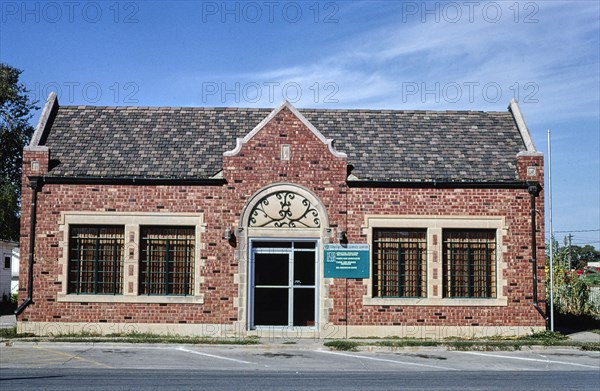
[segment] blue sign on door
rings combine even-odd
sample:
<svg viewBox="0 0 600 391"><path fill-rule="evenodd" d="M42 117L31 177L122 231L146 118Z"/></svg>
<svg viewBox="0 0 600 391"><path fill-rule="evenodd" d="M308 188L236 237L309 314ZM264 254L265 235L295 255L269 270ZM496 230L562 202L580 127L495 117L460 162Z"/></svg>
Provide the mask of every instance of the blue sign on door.
<svg viewBox="0 0 600 391"><path fill-rule="evenodd" d="M335 244L324 244L324 278L369 278L370 252L370 248L368 244L349 244L345 245Z"/></svg>

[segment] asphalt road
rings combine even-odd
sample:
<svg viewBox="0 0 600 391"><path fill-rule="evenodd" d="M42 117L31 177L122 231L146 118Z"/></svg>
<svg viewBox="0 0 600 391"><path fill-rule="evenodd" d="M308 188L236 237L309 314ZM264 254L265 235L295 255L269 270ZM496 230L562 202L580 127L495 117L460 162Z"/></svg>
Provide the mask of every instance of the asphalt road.
<svg viewBox="0 0 600 391"><path fill-rule="evenodd" d="M585 352L574 349L526 349L514 352L462 352L428 348L394 351L333 352L318 344L307 346L282 345L234 346L99 344L15 343L11 346L0 346L0 390L162 390L307 390L479 390L598 390L600 383L600 352Z"/></svg>
<svg viewBox="0 0 600 391"><path fill-rule="evenodd" d="M0 381L0 387L5 390L185 390L259 390L263 391L278 390L379 390L459 390L463 391L476 390L597 390L599 379L590 379L592 373L572 372L547 372L515 371L501 372L496 371L454 372L405 371L399 372L310 372L306 373L270 371L213 371L209 372L198 370L123 370L83 369L72 368L59 370L37 369L3 369Z"/></svg>

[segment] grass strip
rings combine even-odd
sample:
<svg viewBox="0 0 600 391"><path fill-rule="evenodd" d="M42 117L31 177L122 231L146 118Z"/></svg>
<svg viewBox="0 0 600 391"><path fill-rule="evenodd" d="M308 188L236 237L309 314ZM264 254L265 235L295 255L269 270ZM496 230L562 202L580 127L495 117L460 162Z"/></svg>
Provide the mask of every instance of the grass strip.
<svg viewBox="0 0 600 391"><path fill-rule="evenodd" d="M332 350L341 351L358 351L358 347L362 344L361 343L353 341L347 340L334 340L330 341L326 341L323 345L332 349Z"/></svg>
<svg viewBox="0 0 600 391"><path fill-rule="evenodd" d="M203 337L197 336L163 335L148 333L140 333L136 332L120 334L110 334L104 335L88 332L68 334L59 334L47 336L36 336L30 333L18 334L15 327L10 329L0 329L0 338L7 339L17 339L35 342L83 342L90 343L111 342L134 343L161 343L184 344L215 344L238 345L255 345L260 343L259 339L254 337L238 338Z"/></svg>
<svg viewBox="0 0 600 391"><path fill-rule="evenodd" d="M376 337L367 339L359 338L348 340L336 340L327 342L323 345L335 350L352 350L356 351L360 347L374 346L392 348L390 349L409 347L442 347L449 350L466 351L513 351L520 350L524 347L541 346L552 346L575 347L588 351L594 351L600 349L600 344L596 343L586 343L569 340L568 337L557 332L544 331L524 336L516 337L465 338L453 337L441 340L406 338L393 337L381 339Z"/></svg>

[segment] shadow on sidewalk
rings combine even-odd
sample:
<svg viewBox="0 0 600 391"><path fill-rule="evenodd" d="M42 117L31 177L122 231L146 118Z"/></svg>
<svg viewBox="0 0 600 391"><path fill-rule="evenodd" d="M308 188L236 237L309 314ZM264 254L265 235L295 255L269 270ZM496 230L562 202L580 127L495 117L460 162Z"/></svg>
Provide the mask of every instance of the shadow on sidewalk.
<svg viewBox="0 0 600 391"><path fill-rule="evenodd" d="M600 329L600 319L587 315L582 315L562 314L555 312L554 319L555 331L561 332L563 334L568 335L578 333L583 331L598 330Z"/></svg>

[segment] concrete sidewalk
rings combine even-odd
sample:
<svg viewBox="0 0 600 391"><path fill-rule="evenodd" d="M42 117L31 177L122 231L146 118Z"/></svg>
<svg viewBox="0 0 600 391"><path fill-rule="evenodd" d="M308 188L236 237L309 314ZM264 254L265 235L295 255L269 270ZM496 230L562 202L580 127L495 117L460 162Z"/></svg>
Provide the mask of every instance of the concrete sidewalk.
<svg viewBox="0 0 600 391"><path fill-rule="evenodd" d="M578 332L571 334L568 335L568 336L570 340L578 342L591 343L600 343L600 334L595 333L587 331L580 331L582 332Z"/></svg>
<svg viewBox="0 0 600 391"><path fill-rule="evenodd" d="M14 315L1 315L0 318L0 329L5 328L11 328L16 326L16 316Z"/></svg>
<svg viewBox="0 0 600 391"><path fill-rule="evenodd" d="M264 337L259 339L262 346L267 346L284 348L313 348L318 345L322 345L324 339L314 338L292 338L288 339L284 338L274 338ZM569 340L576 342L587 343L600 343L600 334L595 333L588 331L582 331L569 334L567 334ZM0 315L0 329L16 327L16 315ZM373 341L365 339L366 340L354 340L354 341L363 343L368 342L376 342L380 340L373 340Z"/></svg>

